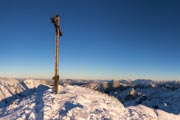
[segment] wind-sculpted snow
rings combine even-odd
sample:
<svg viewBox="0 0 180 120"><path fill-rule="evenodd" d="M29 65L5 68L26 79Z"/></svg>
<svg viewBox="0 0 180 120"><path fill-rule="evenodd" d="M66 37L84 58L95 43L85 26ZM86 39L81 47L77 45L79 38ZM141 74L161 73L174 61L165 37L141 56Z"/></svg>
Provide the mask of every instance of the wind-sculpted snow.
<svg viewBox="0 0 180 120"><path fill-rule="evenodd" d="M115 98L99 92L94 90L83 87L73 86L68 86L64 87L59 85L59 92L55 95L52 91L51 87L40 84L38 87L31 89L27 89L18 94L8 97L0 101L0 120L58 120L180 120L180 116L168 113L161 110L157 110L147 107L143 105L135 106L131 106L125 109L124 105Z"/></svg>
<svg viewBox="0 0 180 120"><path fill-rule="evenodd" d="M98 119L102 119L106 120L111 119L125 119L128 115L128 110L116 99L100 93L96 91L94 91L90 89L79 87L73 86L69 86L65 87L59 86L60 88L60 92L56 95L55 96L53 92L52 94L52 89L47 89L47 87L42 85L37 88L38 89L33 89L31 94L27 93L30 95L26 96L24 96L22 100L21 97L16 97L14 101L0 109L1 110L0 115L0 119L35 119L39 120L46 119L59 119L68 120L72 119L74 120L78 120L85 119L83 120ZM7 99L0 102L0 104L4 104L2 103L10 98L7 98ZM21 94L25 94L26 90ZM122 116L120 115L125 114Z"/></svg>
<svg viewBox="0 0 180 120"><path fill-rule="evenodd" d="M0 100L2 100L4 98L9 97L23 91L24 89L24 87L19 83L20 82L15 79L9 78L0 78Z"/></svg>

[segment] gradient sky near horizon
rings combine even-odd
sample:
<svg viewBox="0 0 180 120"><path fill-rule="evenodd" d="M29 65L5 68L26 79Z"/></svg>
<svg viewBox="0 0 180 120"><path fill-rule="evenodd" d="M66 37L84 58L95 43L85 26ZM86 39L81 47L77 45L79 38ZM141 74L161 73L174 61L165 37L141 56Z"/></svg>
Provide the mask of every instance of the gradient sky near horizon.
<svg viewBox="0 0 180 120"><path fill-rule="evenodd" d="M60 64L59 66L60 78L83 79L138 79L136 78L163 80L180 80L180 1L176 0L1 0L0 5L0 77L33 78L51 78L54 74L55 30L53 25L50 20L51 17L59 13L61 17L61 28L63 35L60 39Z"/></svg>

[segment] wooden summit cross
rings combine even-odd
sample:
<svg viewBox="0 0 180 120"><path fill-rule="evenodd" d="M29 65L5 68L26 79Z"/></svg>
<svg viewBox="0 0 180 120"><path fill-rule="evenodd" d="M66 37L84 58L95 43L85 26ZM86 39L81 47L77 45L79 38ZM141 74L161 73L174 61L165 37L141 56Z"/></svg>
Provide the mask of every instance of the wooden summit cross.
<svg viewBox="0 0 180 120"><path fill-rule="evenodd" d="M57 15L51 18L51 22L54 24L56 31L56 41L55 56L55 75L52 79L54 80L54 91L56 95L58 91L58 87L59 75L58 66L59 62L58 57L59 59L59 39L61 35L62 37L62 33L60 29L60 17L61 16Z"/></svg>

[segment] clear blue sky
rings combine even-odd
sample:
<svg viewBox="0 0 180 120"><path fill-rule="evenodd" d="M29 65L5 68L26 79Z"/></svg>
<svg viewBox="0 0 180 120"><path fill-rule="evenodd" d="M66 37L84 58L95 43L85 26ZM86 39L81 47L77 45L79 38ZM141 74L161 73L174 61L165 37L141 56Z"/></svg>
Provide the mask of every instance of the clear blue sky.
<svg viewBox="0 0 180 120"><path fill-rule="evenodd" d="M134 79L138 78L157 79L167 80L180 79L180 2L177 0L97 0L1 0L0 5L0 77L16 77L51 78L54 74L55 30L53 25L50 21L50 17L60 13L61 19L61 27L63 34L60 40L60 78L103 79Z"/></svg>

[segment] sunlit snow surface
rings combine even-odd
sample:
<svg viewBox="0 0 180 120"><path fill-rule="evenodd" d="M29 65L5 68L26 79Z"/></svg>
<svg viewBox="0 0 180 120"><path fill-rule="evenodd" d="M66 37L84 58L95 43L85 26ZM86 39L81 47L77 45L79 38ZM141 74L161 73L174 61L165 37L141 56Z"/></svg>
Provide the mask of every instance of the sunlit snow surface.
<svg viewBox="0 0 180 120"><path fill-rule="evenodd" d="M4 98L6 98L13 95L23 91L24 90L26 89L15 79L5 78L0 78L0 100Z"/></svg>
<svg viewBox="0 0 180 120"><path fill-rule="evenodd" d="M78 120L135 120L180 120L180 115L176 115L165 112L161 110L155 110L151 108L147 107L143 105L134 106L130 106L126 108L115 98L87 88L75 86L68 86L64 87L59 85L59 90L58 94L54 95L50 86L43 85L39 82L30 84L35 81L31 80L27 81L30 85L30 89L24 88L28 86L19 85L15 79L5 79L7 80L0 79L1 94L4 91L8 93L9 87L4 87L4 83L6 80L6 86L9 86L7 81L13 82L18 84L23 91L18 91L21 93L12 93L16 91L9 92L12 94L5 97L0 102L0 120L12 120L16 119L23 120ZM35 84L36 89L32 87Z"/></svg>

